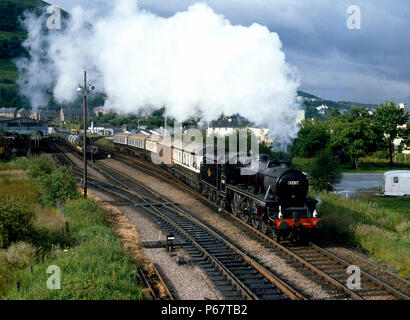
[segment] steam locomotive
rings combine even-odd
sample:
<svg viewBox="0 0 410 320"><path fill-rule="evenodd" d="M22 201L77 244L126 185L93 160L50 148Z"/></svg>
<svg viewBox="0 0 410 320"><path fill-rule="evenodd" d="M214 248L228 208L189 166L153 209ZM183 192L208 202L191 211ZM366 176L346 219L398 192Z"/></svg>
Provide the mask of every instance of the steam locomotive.
<svg viewBox="0 0 410 320"><path fill-rule="evenodd" d="M269 159L269 155L261 154L251 156L228 153L224 150L204 148L202 144L193 142L187 143L179 141L178 142L142 134L135 134L121 133L114 135L114 145L117 150L123 152L146 159L150 159L155 163L163 166L179 179L200 193L219 206L229 211L262 232L270 235L277 241L287 238L299 241L306 240L324 225L316 209L317 200L307 197L308 189L308 182L306 176L300 171L293 169L290 162Z"/></svg>

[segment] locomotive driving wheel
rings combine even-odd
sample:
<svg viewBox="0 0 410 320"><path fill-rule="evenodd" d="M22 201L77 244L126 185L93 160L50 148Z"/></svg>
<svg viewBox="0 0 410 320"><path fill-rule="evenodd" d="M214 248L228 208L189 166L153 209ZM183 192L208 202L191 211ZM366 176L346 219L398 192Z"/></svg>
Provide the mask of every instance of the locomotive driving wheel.
<svg viewBox="0 0 410 320"><path fill-rule="evenodd" d="M250 219L250 216L249 215L245 213L241 213L240 216L241 219L246 223L248 223Z"/></svg>
<svg viewBox="0 0 410 320"><path fill-rule="evenodd" d="M252 214L252 225L254 228L259 230L261 226L262 222L262 220L260 216L258 216L258 209L257 205L255 201L252 201L250 205Z"/></svg>
<svg viewBox="0 0 410 320"><path fill-rule="evenodd" d="M280 236L277 230L275 229L273 229L272 232L272 239L277 242L281 241L280 240Z"/></svg>
<svg viewBox="0 0 410 320"><path fill-rule="evenodd" d="M240 196L239 198L238 194L234 193L233 201L232 206L232 212L234 216L239 216L241 212L239 205L240 201Z"/></svg>
<svg viewBox="0 0 410 320"><path fill-rule="evenodd" d="M267 235L269 233L270 227L265 221L262 221L261 223L260 230L263 234Z"/></svg>

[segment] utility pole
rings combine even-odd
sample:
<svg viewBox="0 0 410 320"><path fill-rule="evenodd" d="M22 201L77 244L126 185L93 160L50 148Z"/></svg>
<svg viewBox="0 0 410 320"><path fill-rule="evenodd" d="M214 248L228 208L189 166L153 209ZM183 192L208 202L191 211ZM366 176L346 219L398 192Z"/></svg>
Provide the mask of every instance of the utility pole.
<svg viewBox="0 0 410 320"><path fill-rule="evenodd" d="M87 74L85 69L84 71L84 84L83 105L83 115L84 125L83 146L83 150L84 170L84 197L86 200L87 196L87 156L86 152L87 144L86 136L87 132Z"/></svg>
<svg viewBox="0 0 410 320"><path fill-rule="evenodd" d="M83 94L83 122L84 126L83 141L83 151L84 171L84 175L83 179L84 183L83 188L84 186L84 198L87 198L87 152L86 154L87 148L87 90L91 91L95 89L95 87L91 85L87 85L87 73L85 69L84 72L84 86L79 85L77 89L78 92Z"/></svg>

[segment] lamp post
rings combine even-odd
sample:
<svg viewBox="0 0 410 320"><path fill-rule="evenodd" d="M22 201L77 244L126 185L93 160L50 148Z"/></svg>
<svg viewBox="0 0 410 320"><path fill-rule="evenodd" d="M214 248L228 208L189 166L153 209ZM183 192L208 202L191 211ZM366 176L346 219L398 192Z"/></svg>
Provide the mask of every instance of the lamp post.
<svg viewBox="0 0 410 320"><path fill-rule="evenodd" d="M86 200L87 196L87 155L86 151L87 147L87 97L87 91L92 92L95 88L95 87L91 85L87 85L87 72L88 71L84 70L84 84L83 86L79 85L77 89L79 93L83 92L83 121L84 125L83 142L83 151L84 171L84 175L83 179L84 183L84 197Z"/></svg>

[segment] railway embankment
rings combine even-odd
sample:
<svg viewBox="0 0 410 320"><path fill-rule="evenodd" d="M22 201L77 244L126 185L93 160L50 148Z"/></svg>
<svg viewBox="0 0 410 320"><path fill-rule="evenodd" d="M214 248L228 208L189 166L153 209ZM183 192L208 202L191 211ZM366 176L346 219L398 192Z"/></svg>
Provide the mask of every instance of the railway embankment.
<svg viewBox="0 0 410 320"><path fill-rule="evenodd" d="M322 202L319 208L325 221L324 237L335 240L339 243L358 248L374 262L384 267L389 268L392 272L397 273L403 278L409 280L410 278L410 267L409 263L410 255L410 198L401 197L399 198L392 198L373 196L362 198L345 198L329 193L323 193L319 195Z"/></svg>
<svg viewBox="0 0 410 320"><path fill-rule="evenodd" d="M112 230L113 217L108 218L105 211L100 208L95 201L82 199L76 188L76 182L69 170L57 165L48 156L22 161L18 177L14 172L3 171L0 180L0 298L5 299L143 299L144 295L138 282L137 264L130 253L125 251L118 233Z"/></svg>

